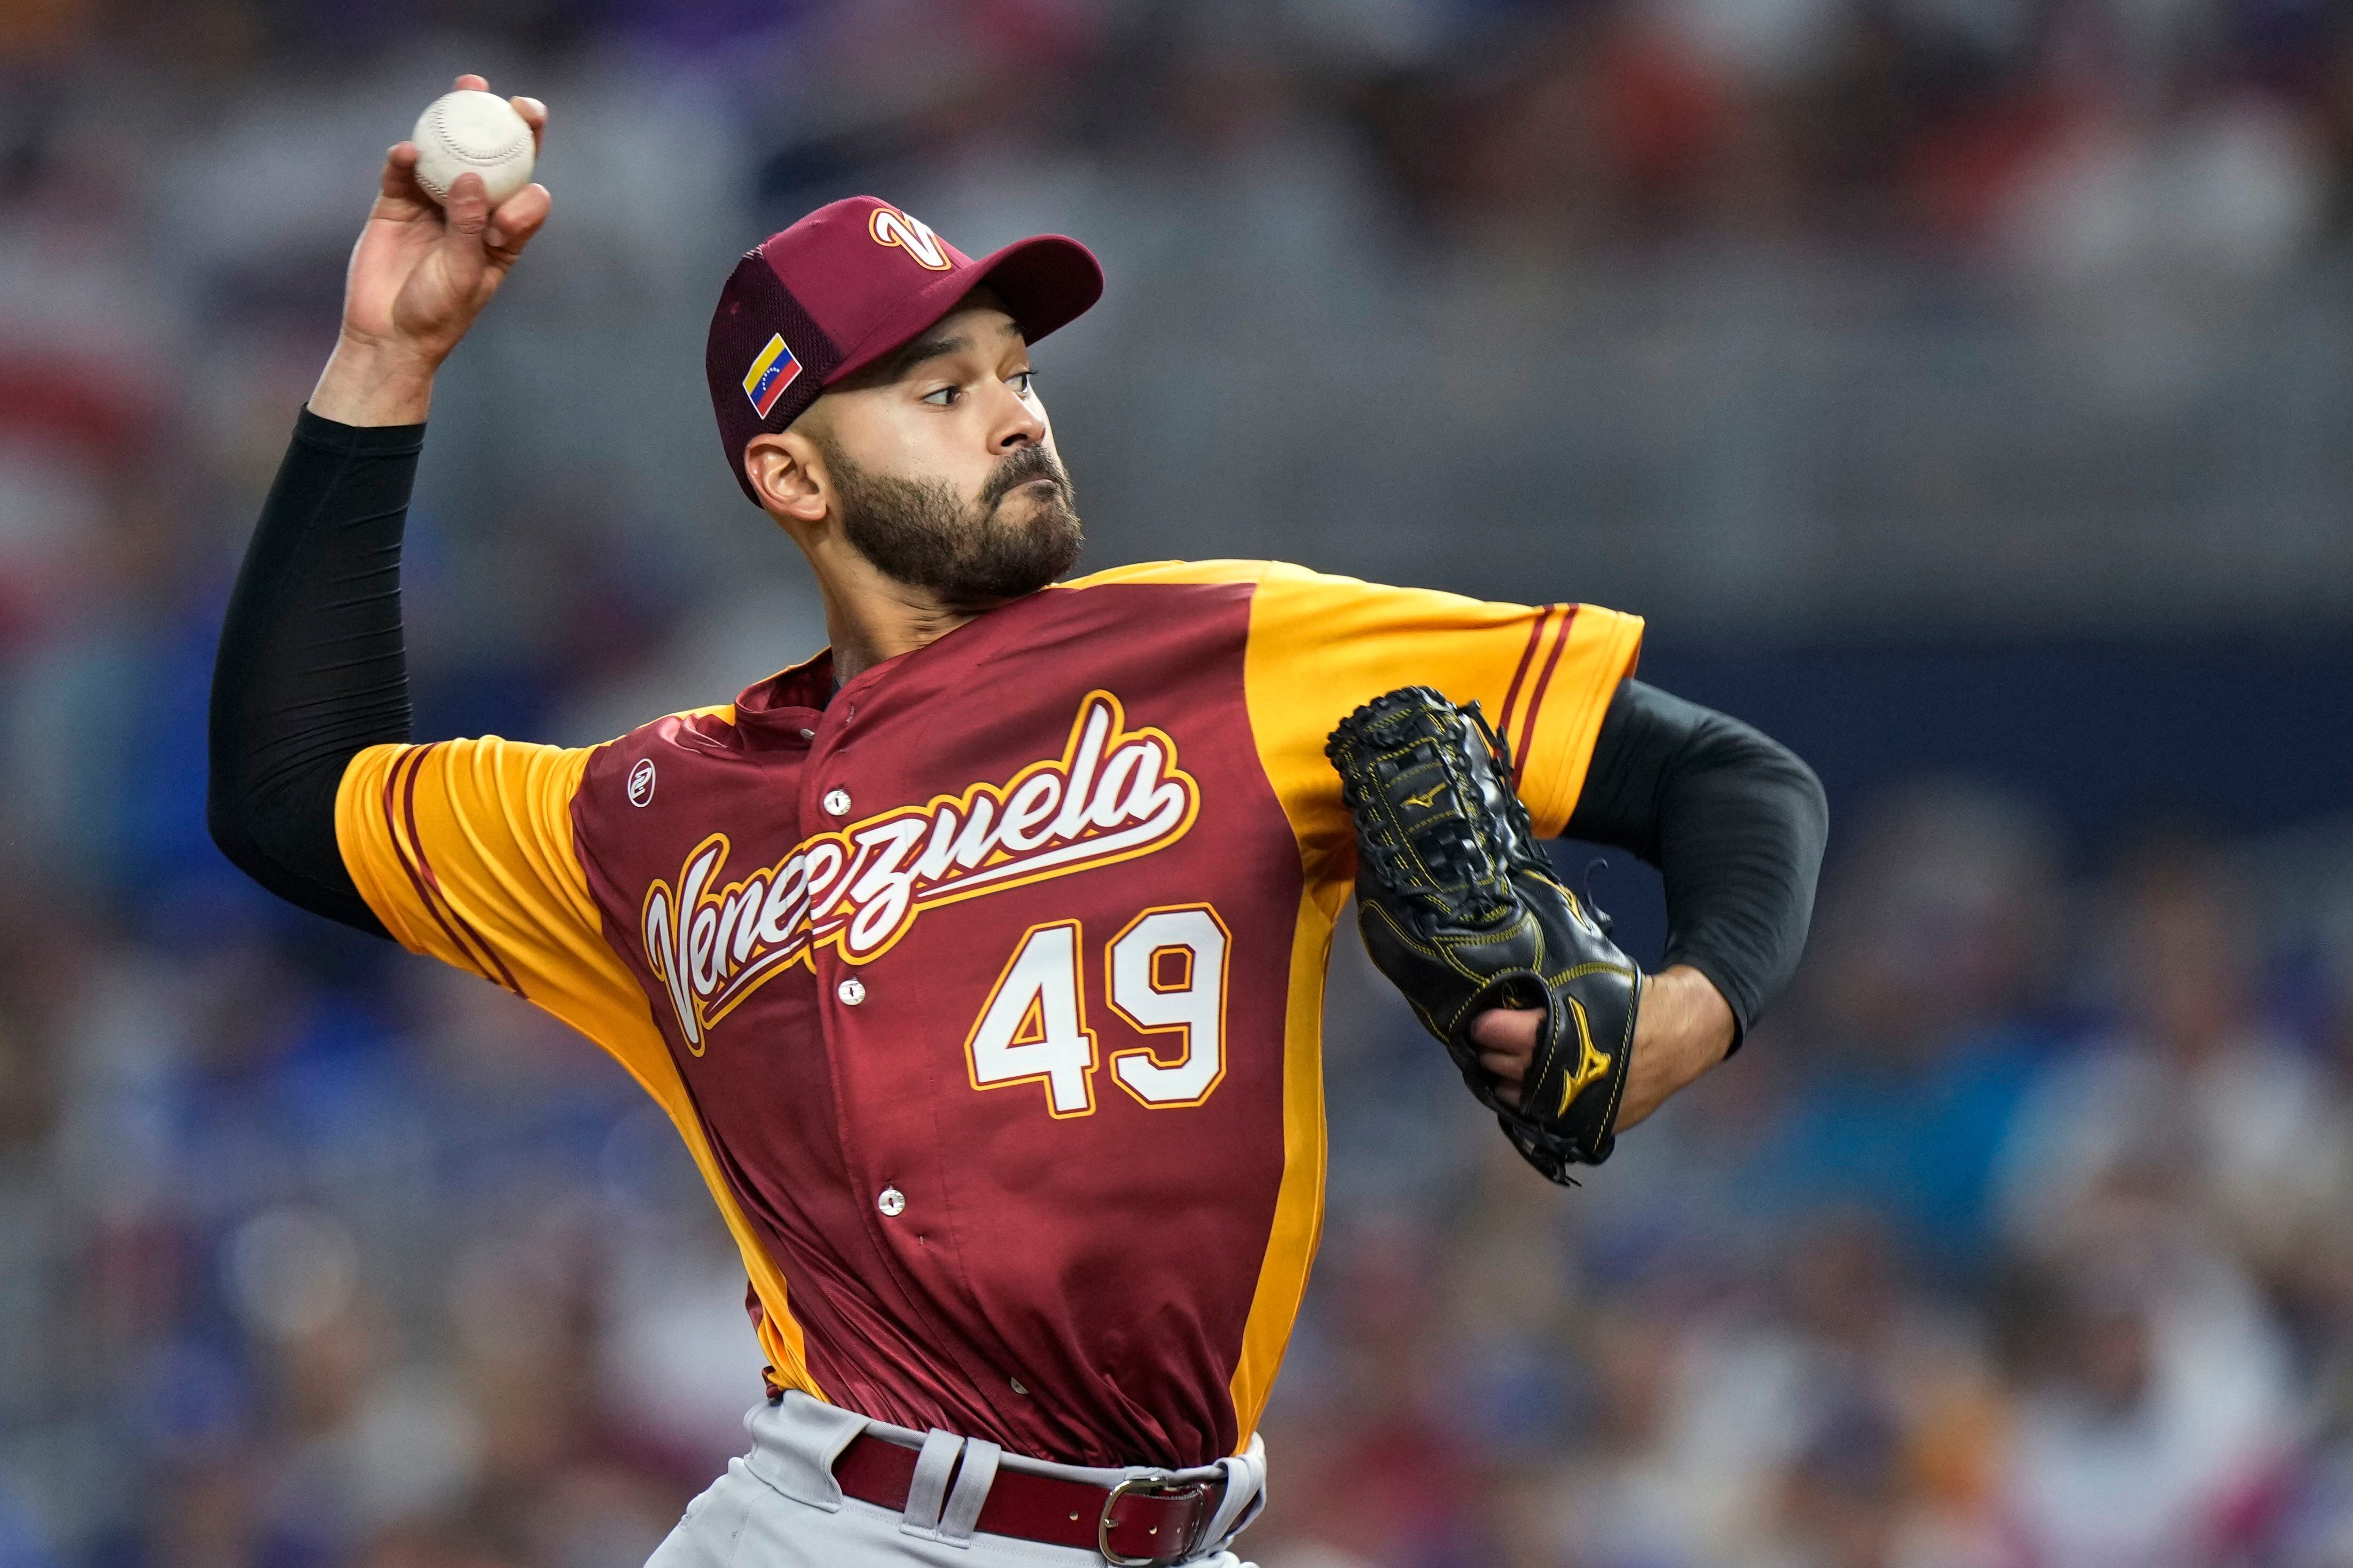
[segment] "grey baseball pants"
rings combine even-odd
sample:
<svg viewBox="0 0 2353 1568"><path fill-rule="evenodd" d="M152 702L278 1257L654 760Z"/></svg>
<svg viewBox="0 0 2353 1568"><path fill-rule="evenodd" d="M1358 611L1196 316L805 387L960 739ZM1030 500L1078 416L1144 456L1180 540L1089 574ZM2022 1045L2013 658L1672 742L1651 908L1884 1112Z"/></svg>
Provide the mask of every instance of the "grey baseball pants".
<svg viewBox="0 0 2353 1568"><path fill-rule="evenodd" d="M690 1505L681 1520L649 1561L647 1568L1103 1568L1103 1559L1094 1552L973 1531L997 1468L1027 1470L1111 1487L1130 1471L1075 1468L1003 1453L979 1440L923 1434L900 1429L791 1391L777 1403L756 1405L744 1418L754 1447ZM925 1449L907 1510L894 1510L845 1497L832 1473L833 1461L861 1430ZM1250 1568L1219 1545L1260 1510L1265 1483L1264 1447L1255 1436L1244 1457L1219 1461L1228 1475L1228 1492L1207 1536L1213 1544L1192 1562L1205 1568ZM952 1489L944 1485L959 1454L976 1442Z"/></svg>

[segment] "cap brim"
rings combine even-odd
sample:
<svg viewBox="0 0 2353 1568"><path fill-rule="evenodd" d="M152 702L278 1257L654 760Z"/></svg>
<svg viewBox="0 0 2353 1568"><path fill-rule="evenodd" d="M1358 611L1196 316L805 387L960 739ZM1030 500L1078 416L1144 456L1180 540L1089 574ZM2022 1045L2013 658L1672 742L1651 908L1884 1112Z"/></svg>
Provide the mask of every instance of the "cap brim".
<svg viewBox="0 0 2353 1568"><path fill-rule="evenodd" d="M1050 235L1025 238L969 264L951 269L902 303L890 319L849 350L841 363L824 380L830 387L885 359L945 315L970 291L986 284L997 293L1029 343L1034 343L1080 316L1100 299L1104 285L1101 265L1087 247L1066 236Z"/></svg>

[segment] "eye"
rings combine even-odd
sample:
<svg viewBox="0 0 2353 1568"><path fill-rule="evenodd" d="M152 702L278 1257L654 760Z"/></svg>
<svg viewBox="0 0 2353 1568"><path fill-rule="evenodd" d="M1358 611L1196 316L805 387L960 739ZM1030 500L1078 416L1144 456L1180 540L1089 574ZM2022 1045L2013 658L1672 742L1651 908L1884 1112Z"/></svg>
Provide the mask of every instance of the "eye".
<svg viewBox="0 0 2353 1568"><path fill-rule="evenodd" d="M1026 398L1033 395L1035 374L1032 370L1025 369L1008 378L1018 396Z"/></svg>
<svg viewBox="0 0 2353 1568"><path fill-rule="evenodd" d="M954 385L941 387L923 395L920 401L937 406L952 406L963 395L963 388Z"/></svg>

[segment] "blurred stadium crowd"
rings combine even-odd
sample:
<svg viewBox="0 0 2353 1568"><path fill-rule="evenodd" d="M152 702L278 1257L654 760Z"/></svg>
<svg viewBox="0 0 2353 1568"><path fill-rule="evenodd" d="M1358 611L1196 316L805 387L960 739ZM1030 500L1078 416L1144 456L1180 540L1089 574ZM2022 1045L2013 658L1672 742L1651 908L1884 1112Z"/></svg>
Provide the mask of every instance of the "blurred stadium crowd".
<svg viewBox="0 0 2353 1568"><path fill-rule="evenodd" d="M2353 596L2342 289L2353 155L2353 17L2321 0L1310 0L1254 4L453 0L16 0L0 9L0 1568L615 1568L636 1563L731 1451L758 1371L732 1250L665 1122L595 1053L495 991L272 906L203 837L203 711L213 638L238 548L332 331L341 267L381 150L458 68L550 100L555 222L442 384L408 554L419 729L587 742L734 689L823 640L788 551L760 540L712 451L697 378L703 321L729 256L818 202L862 187L901 198L971 251L1039 227L1076 232L1113 268L1105 305L1040 357L1100 564L1161 554L1258 553L1501 596L1570 594L1715 631L2154 624L2186 613L2334 626ZM2353 1564L2353 872L2342 827L2123 837L2096 858L2046 809L2067 779L2001 773L1997 786L1927 779L1842 799L1815 944L1796 992L1731 1066L1672 1107L1573 1195L1521 1169L1353 948L1339 954L1328 1042L1333 1218L1270 1425L1273 1503L1249 1544L1266 1568L2069 1568Z"/></svg>

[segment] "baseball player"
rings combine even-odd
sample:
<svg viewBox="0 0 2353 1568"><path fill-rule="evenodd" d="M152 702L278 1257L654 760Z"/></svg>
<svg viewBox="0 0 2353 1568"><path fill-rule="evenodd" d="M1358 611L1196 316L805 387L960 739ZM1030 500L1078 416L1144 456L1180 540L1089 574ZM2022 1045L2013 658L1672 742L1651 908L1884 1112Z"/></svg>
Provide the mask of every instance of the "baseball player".
<svg viewBox="0 0 2353 1568"><path fill-rule="evenodd" d="M294 903L474 973L560 1017L617 1058L676 1123L742 1251L770 1396L746 1417L754 1443L691 1508L654 1560L673 1564L1216 1563L1263 1500L1261 1417L1315 1252L1325 1175L1318 1033L1328 946L1350 893L1356 841L1325 738L1358 703L1415 682L1482 710L1504 744L1534 832L1621 844L1662 866L1673 932L1666 964L1645 977L1618 1131L1729 1052L1796 962L1823 839L1822 795L1803 763L1750 729L1631 681L1642 623L1595 605L1491 604L1258 562L1152 563L1068 581L1082 531L1030 354L1101 292L1096 258L1069 237L1037 237L974 260L905 210L867 196L824 206L742 257L719 295L705 363L726 465L747 498L805 553L823 595L831 646L738 694L581 751L484 738L412 743L398 593L400 533L435 375L550 213L539 184L490 210L477 177L460 177L444 209L421 194L401 143L351 260L342 331L267 502L227 612L211 704L212 830L232 860ZM1477 1055L1512 1101L1541 1034L1542 1009L1489 1007L1472 1024Z"/></svg>

